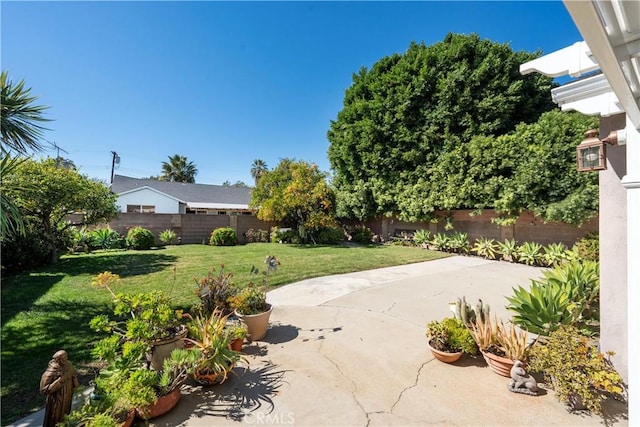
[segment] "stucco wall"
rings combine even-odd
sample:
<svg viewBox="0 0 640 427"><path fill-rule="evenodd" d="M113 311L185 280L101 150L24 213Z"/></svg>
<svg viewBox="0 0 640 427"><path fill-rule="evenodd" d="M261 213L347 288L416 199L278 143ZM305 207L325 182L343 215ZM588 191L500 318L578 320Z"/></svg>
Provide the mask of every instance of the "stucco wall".
<svg viewBox="0 0 640 427"><path fill-rule="evenodd" d="M118 196L117 204L120 212L127 213L127 204L138 205L150 205L155 206L155 213L160 214L175 214L179 213L179 201L169 198L149 189L144 188L137 191Z"/></svg>
<svg viewBox="0 0 640 427"><path fill-rule="evenodd" d="M626 380L628 372L627 343L627 244L626 191L620 181L626 173L626 146L607 146L607 169L599 172L600 198L600 283L601 337L600 342L602 351L614 350L616 354L612 359L617 369ZM624 128L626 117L622 114L607 118L600 118L600 137L604 137L612 130Z"/></svg>

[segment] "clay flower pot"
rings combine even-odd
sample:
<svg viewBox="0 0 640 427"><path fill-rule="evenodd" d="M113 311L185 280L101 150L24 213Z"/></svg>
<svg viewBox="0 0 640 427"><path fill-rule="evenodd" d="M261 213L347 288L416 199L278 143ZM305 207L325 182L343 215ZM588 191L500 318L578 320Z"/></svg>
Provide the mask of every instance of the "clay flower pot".
<svg viewBox="0 0 640 427"><path fill-rule="evenodd" d="M270 315L273 310L272 304L268 304L268 310L259 314L251 315L244 315L236 311L236 315L247 328L247 338L251 341L261 340L266 334L268 328Z"/></svg>
<svg viewBox="0 0 640 427"><path fill-rule="evenodd" d="M497 374L506 377L510 377L510 371L514 364L514 361L510 359L504 357L498 356L490 352L482 351L483 357L491 370Z"/></svg>
<svg viewBox="0 0 640 427"><path fill-rule="evenodd" d="M141 408L135 409L139 417L146 418L154 418L165 414L172 410L176 406L180 399L181 395L181 391L180 387L175 387L172 391L165 395L161 396L152 404L147 407L141 409Z"/></svg>
<svg viewBox="0 0 640 427"><path fill-rule="evenodd" d="M428 342L428 346L435 358L443 362L448 363L453 363L460 359L463 353L462 351L456 352L454 353L444 352L436 349L431 346L430 342Z"/></svg>

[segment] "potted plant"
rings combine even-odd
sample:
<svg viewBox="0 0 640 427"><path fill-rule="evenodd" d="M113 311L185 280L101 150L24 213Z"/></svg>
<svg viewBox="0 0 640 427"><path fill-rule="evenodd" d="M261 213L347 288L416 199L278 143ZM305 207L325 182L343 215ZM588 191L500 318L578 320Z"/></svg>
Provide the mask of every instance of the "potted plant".
<svg viewBox="0 0 640 427"><path fill-rule="evenodd" d="M231 348L231 342L234 338L227 327L228 315L222 315L220 311L215 311L207 317L202 314L190 318L191 322L187 325L189 332L189 337L184 340L193 345L192 350L196 350L199 357L193 374L195 381L207 385L223 383L237 362L243 359L242 354Z"/></svg>
<svg viewBox="0 0 640 427"><path fill-rule="evenodd" d="M221 310L223 315L228 315L233 313L233 309L229 302L229 298L237 292L237 289L233 282L233 274L224 272L224 265L221 265L219 271L215 274L215 268L211 269L208 274L200 279L194 279L197 286L195 293L200 300L200 305L196 309L205 315L209 315L217 310Z"/></svg>
<svg viewBox="0 0 640 427"><path fill-rule="evenodd" d="M111 319L106 315L98 315L92 319L90 325L94 330L111 332L128 341L144 343L148 347L147 356L148 362L152 369L161 370L164 361L174 349L183 347L182 339L186 336L187 331L182 322L182 311L172 309L168 296L161 291L146 293L129 294L115 293L111 287L120 280L119 275L105 272L96 276L92 284L107 289L111 294L115 303L114 310L115 319Z"/></svg>
<svg viewBox="0 0 640 427"><path fill-rule="evenodd" d="M146 357L147 346L141 342L123 340L118 334L112 334L110 337L100 340L91 351L94 357L107 362L107 366L101 370L95 381L95 393L100 396L98 405L101 409L103 414L112 416L115 420L117 414L129 414L134 410L139 415L145 418L151 418L166 413L176 405L180 398L180 387L195 368L200 356L198 352L192 352L182 349L176 349L164 360L162 369L158 370L148 369Z"/></svg>
<svg viewBox="0 0 640 427"><path fill-rule="evenodd" d="M232 350L237 351L241 351L243 347L244 341L247 335L247 330L244 324L238 319L228 320L225 329L230 338L230 346Z"/></svg>
<svg viewBox="0 0 640 427"><path fill-rule="evenodd" d="M446 318L441 321L432 321L428 323L426 333L428 341L428 345L432 353L437 359L447 363L452 363L456 361L465 353L473 355L477 354L477 347L469 331L463 322L454 318Z"/></svg>
<svg viewBox="0 0 640 427"><path fill-rule="evenodd" d="M608 398L613 396L621 399L625 391L625 385L621 376L614 368L609 358L614 352L600 353L597 346L586 337L581 335L576 327L568 325L561 325L558 329L552 332L544 343L534 346L531 356L530 369L544 373L545 382L549 384L554 391L555 396L562 402L566 403L571 410L577 410L583 407L596 414L602 414L602 403Z"/></svg>
<svg viewBox="0 0 640 427"><path fill-rule="evenodd" d="M253 284L250 284L238 292L229 299L230 305L234 308L236 316L240 319L247 329L247 338L252 341L263 339L266 334L273 306L266 302L266 292Z"/></svg>
<svg viewBox="0 0 640 427"><path fill-rule="evenodd" d="M501 320L499 324L495 318L493 322L488 316L485 318L478 316L475 322L470 325L470 331L484 359L491 370L501 376L510 377L510 372L515 361L519 360L524 363L527 359L527 354L530 346L528 343L528 334L524 331L512 325L505 325Z"/></svg>

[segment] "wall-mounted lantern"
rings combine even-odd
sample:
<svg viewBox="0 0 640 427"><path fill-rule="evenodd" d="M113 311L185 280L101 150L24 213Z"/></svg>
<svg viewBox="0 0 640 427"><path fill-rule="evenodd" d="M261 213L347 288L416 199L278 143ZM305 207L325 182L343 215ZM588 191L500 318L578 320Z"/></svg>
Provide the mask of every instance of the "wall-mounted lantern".
<svg viewBox="0 0 640 427"><path fill-rule="evenodd" d="M602 139L597 138L598 130L591 129L585 133L585 139L577 146L577 159L578 171L593 171L606 169L606 144L615 145L626 145L626 130L615 130L610 132L608 136Z"/></svg>
<svg viewBox="0 0 640 427"><path fill-rule="evenodd" d="M585 139L577 146L577 171L589 171L602 170L606 169L606 151L605 142L600 140L596 135L598 134L598 130L590 129L585 134Z"/></svg>

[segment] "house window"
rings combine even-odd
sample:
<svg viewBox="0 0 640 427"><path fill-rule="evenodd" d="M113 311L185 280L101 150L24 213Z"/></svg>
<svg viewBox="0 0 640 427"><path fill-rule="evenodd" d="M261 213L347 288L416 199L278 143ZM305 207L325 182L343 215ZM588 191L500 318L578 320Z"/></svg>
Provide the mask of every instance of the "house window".
<svg viewBox="0 0 640 427"><path fill-rule="evenodd" d="M227 212L225 211L217 211L217 215L227 215Z"/></svg>
<svg viewBox="0 0 640 427"><path fill-rule="evenodd" d="M127 205L127 213L155 213L155 205Z"/></svg>

